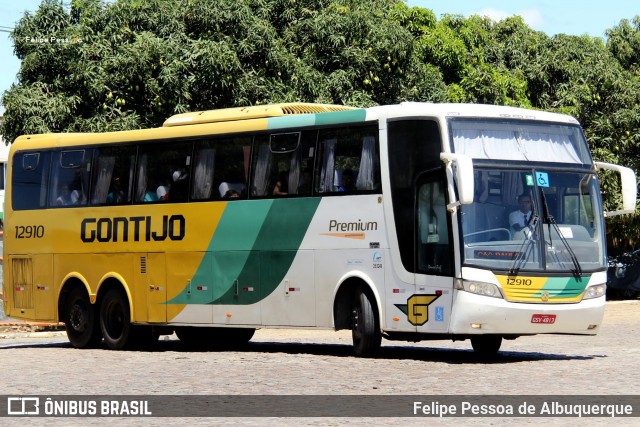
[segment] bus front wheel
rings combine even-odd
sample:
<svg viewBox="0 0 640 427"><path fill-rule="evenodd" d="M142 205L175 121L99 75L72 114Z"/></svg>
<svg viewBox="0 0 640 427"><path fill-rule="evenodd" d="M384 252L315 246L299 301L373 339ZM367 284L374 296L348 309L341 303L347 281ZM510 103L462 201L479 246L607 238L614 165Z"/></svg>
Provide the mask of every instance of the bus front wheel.
<svg viewBox="0 0 640 427"><path fill-rule="evenodd" d="M100 306L100 326L105 342L110 349L117 350L123 349L129 344L132 328L130 321L130 311L128 301L122 292L116 289L109 289L105 295Z"/></svg>
<svg viewBox="0 0 640 427"><path fill-rule="evenodd" d="M357 356L366 357L373 355L380 348L382 335L381 334L378 321L374 310L375 304L372 297L370 297L368 293L361 289L356 291L352 308L352 337L354 350Z"/></svg>
<svg viewBox="0 0 640 427"><path fill-rule="evenodd" d="M98 322L96 321L95 308L91 305L87 293L81 288L75 288L69 294L66 300L63 316L68 339L75 348L92 348L98 346L102 339Z"/></svg>
<svg viewBox="0 0 640 427"><path fill-rule="evenodd" d="M471 338L471 343L475 353L481 356L492 356L498 353L502 342L502 337L499 335L480 335Z"/></svg>

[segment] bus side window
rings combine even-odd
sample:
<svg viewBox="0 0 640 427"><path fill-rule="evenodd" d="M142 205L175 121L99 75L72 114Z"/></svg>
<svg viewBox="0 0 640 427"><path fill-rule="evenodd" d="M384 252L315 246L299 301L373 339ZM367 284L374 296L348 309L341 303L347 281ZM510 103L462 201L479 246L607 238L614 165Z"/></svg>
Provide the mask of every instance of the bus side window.
<svg viewBox="0 0 640 427"><path fill-rule="evenodd" d="M249 168L249 159L252 136L236 136L196 142L194 152L193 178L192 182L191 195L191 200L217 200L229 198L246 198L246 178Z"/></svg>
<svg viewBox="0 0 640 427"><path fill-rule="evenodd" d="M380 190L379 151L377 136L377 129L373 126L328 129L321 131L319 136L320 148L319 168L316 175L316 190L321 193L350 193Z"/></svg>
<svg viewBox="0 0 640 427"><path fill-rule="evenodd" d="M92 178L91 203L95 205L106 204L119 204L131 202L133 191L133 176L135 163L136 151L135 147L127 146L112 146L108 147L94 149L92 168Z"/></svg>
<svg viewBox="0 0 640 427"><path fill-rule="evenodd" d="M315 149L317 130L309 130L307 131L288 131L257 136L255 140L252 169L253 173L251 184L251 196L258 197L305 196L311 195L313 174L312 173L316 147Z"/></svg>
<svg viewBox="0 0 640 427"><path fill-rule="evenodd" d="M49 206L72 206L86 203L86 195L82 179L83 166L86 165L85 158L86 150L64 150L53 153L53 166L52 175L49 192L50 196L49 202Z"/></svg>
<svg viewBox="0 0 640 427"><path fill-rule="evenodd" d="M191 160L193 143L186 141L168 143L141 145L139 149L139 159L136 174L137 179L135 201L186 202L189 197L189 186L191 175ZM156 186L155 190L156 194L153 196L154 189L149 185Z"/></svg>
<svg viewBox="0 0 640 427"><path fill-rule="evenodd" d="M23 210L43 208L46 207L47 197L47 193L49 185L49 173L51 162L51 152L21 152L14 155L13 159L12 188L12 198L11 202L13 210Z"/></svg>

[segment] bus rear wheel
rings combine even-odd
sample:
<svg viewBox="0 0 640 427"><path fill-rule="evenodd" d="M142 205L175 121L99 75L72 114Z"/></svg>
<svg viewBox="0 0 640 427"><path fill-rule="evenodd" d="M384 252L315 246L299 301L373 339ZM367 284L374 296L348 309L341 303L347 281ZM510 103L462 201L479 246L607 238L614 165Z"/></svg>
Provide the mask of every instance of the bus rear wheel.
<svg viewBox="0 0 640 427"><path fill-rule="evenodd" d="M132 334L132 326L130 322L130 311L128 301L121 290L115 289L109 289L105 295L100 306L100 326L105 342L110 349L117 350L126 348L130 343L130 338Z"/></svg>
<svg viewBox="0 0 640 427"><path fill-rule="evenodd" d="M475 353L481 356L493 356L497 354L500 348L502 341L502 337L499 335L480 335L471 338L471 343Z"/></svg>
<svg viewBox="0 0 640 427"><path fill-rule="evenodd" d="M378 320L373 308L375 305L372 298L368 293L361 289L356 291L352 308L352 337L355 354L362 357L368 357L376 353L380 349L382 335L381 334Z"/></svg>
<svg viewBox="0 0 640 427"><path fill-rule="evenodd" d="M95 308L91 304L88 296L85 290L81 288L75 288L69 294L66 300L63 316L68 339L75 348L92 348L98 346L102 339L98 322L96 320Z"/></svg>

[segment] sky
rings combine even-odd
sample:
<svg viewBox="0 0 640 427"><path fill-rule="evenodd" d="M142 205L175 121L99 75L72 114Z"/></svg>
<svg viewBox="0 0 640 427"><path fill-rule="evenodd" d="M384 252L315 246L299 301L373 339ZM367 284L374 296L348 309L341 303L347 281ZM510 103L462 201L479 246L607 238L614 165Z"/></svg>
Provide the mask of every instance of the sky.
<svg viewBox="0 0 640 427"><path fill-rule="evenodd" d="M542 31L551 36L562 33L573 35L586 35L605 38L605 30L617 25L623 19L632 19L635 15L640 15L640 11L635 0L406 0L410 7L420 7L431 9L439 20L445 14L457 14L465 16L476 14L489 17L497 21L510 16L519 15L534 30ZM26 11L35 12L41 0L0 0L0 94L5 92L12 84L17 82L16 77L21 63L13 54L13 45L6 30L13 28ZM4 107L0 105L0 115L4 111ZM65 5L70 0L64 0Z"/></svg>

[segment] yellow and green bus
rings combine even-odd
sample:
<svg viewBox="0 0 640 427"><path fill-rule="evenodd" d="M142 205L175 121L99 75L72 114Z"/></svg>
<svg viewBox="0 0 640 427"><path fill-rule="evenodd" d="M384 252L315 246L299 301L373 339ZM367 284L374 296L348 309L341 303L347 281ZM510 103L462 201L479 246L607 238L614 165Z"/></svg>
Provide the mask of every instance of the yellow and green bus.
<svg viewBox="0 0 640 427"><path fill-rule="evenodd" d="M605 303L606 271L605 216L635 211L636 179L631 169L592 161L581 127L574 118L553 113L484 105L410 103L361 109L342 106L291 103L186 113L170 117L160 128L106 133L69 133L20 136L11 146L5 203L4 312L11 317L64 323L73 347L95 347L104 341L111 350L152 343L159 335L175 333L186 344L219 345L248 342L257 328L351 329L356 355L375 354L383 337L389 340L469 339L476 352L491 354L499 350L502 340L543 333L593 335L600 329ZM620 172L624 206L619 211L603 213L597 170L601 167ZM524 195L532 206L527 223L516 231L509 218Z"/></svg>

